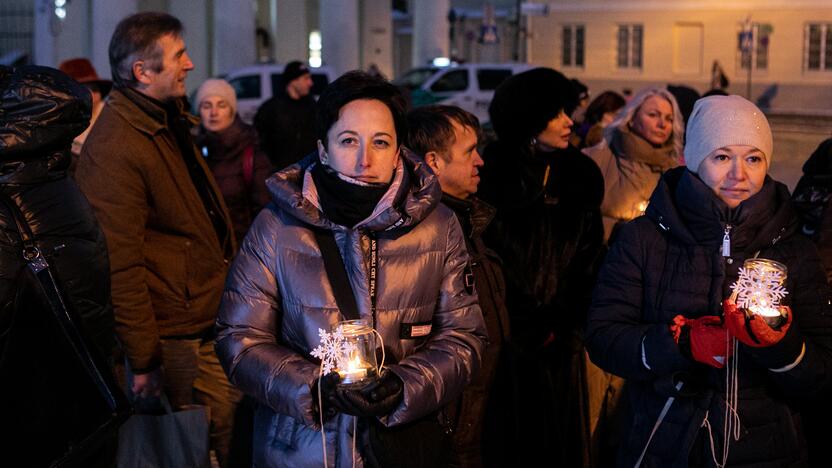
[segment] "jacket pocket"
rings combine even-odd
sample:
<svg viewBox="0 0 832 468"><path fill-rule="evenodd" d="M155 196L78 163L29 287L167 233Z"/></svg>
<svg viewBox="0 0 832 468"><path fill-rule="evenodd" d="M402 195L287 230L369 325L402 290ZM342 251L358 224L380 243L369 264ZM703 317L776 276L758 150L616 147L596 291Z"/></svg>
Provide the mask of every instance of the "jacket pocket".
<svg viewBox="0 0 832 468"><path fill-rule="evenodd" d="M187 258L183 241L179 238L148 232L143 253L145 261L147 283L152 295L162 296L167 299L173 299L172 303L178 303L184 300L187 280Z"/></svg>

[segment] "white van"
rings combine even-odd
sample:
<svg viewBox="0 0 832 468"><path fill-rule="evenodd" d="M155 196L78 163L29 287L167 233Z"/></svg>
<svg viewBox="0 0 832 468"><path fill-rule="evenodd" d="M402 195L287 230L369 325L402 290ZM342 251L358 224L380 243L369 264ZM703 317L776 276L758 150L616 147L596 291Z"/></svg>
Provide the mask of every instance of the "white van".
<svg viewBox="0 0 832 468"><path fill-rule="evenodd" d="M273 96L281 85L281 79L284 65L278 64L260 64L235 70L227 74L225 78L235 90L238 102L237 110L243 121L247 123L252 123L257 110L262 103ZM311 76L313 83L312 93L316 98L327 85L335 79L334 71L325 66L317 68L310 68Z"/></svg>
<svg viewBox="0 0 832 468"><path fill-rule="evenodd" d="M436 104L454 105L466 110L477 116L481 123L489 122L488 108L498 85L514 74L533 68L532 65L521 63L468 63L443 67L433 66L414 68L392 82L397 85L410 90L413 106Z"/></svg>

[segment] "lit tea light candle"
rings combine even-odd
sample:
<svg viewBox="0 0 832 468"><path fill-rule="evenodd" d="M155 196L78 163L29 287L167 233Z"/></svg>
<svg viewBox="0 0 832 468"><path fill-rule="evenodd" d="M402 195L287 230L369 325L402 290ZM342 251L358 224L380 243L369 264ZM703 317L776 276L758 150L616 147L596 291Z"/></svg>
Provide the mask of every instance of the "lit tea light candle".
<svg viewBox="0 0 832 468"><path fill-rule="evenodd" d="M353 383L361 380L367 377L370 366L369 364L362 361L356 356L355 356L347 362L346 368L337 370L342 379L342 383Z"/></svg>
<svg viewBox="0 0 832 468"><path fill-rule="evenodd" d="M779 310L775 308L771 307L767 307L762 305L758 306L752 306L748 309L754 314L764 317L778 317L782 315Z"/></svg>
<svg viewBox="0 0 832 468"><path fill-rule="evenodd" d="M743 266L739 269L737 281L732 285L733 292L731 299L735 301L737 306L745 310L748 317L755 315L765 320L768 325L775 328L782 324L784 317L780 310L780 302L789 293L785 288L785 283L787 276L787 267L781 263L772 260L759 258L746 259Z"/></svg>

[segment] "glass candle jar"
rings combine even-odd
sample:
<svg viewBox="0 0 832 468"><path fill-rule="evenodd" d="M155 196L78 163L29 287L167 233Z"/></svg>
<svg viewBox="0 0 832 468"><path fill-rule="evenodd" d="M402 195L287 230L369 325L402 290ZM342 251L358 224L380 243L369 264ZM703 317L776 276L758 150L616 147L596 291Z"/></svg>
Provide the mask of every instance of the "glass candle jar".
<svg viewBox="0 0 832 468"><path fill-rule="evenodd" d="M377 377L376 345L375 332L365 320L349 320L340 322L332 329L336 330L340 327L345 340L344 355L338 362L338 366L335 370L341 377L341 383L346 385L363 384Z"/></svg>
<svg viewBox="0 0 832 468"><path fill-rule="evenodd" d="M763 319L773 328L777 328L784 322L785 317L780 308L780 302L788 293L785 288L785 283L787 276L787 267L783 264L773 260L758 258L746 259L735 286L738 307L743 308L749 316L755 315Z"/></svg>

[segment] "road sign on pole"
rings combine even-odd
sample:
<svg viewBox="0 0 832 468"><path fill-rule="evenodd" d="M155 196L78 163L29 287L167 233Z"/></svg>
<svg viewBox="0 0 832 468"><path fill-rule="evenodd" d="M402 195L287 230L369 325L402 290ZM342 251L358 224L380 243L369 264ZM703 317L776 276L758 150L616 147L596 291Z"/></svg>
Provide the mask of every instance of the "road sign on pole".
<svg viewBox="0 0 832 468"><path fill-rule="evenodd" d="M753 47L754 43L753 24L751 20L751 16L750 13L742 24L742 30L740 34L740 45L743 57L748 56L747 91L747 99L751 101L752 76L752 72L754 64Z"/></svg>

